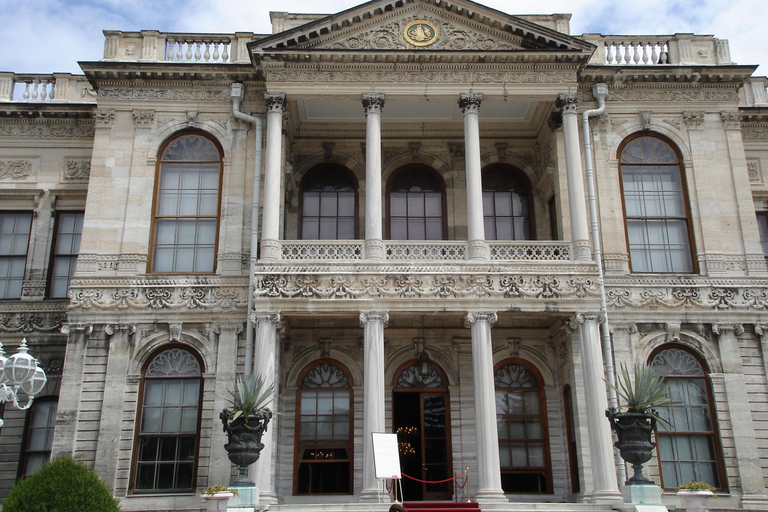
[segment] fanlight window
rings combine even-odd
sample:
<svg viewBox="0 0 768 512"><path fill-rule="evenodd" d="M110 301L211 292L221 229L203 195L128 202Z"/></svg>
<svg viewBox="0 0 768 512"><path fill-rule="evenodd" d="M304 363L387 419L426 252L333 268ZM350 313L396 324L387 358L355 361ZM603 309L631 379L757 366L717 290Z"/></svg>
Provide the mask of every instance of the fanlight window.
<svg viewBox="0 0 768 512"><path fill-rule="evenodd" d="M218 229L218 221L220 198L221 156L213 141L202 135L186 134L173 139L162 152L160 157L154 219L152 271L172 273L210 273L214 272Z"/></svg>
<svg viewBox="0 0 768 512"><path fill-rule="evenodd" d="M389 221L390 240L443 240L445 235L444 206L444 186L439 176L430 169L424 166L409 166L398 171L391 180L388 188L389 210Z"/></svg>
<svg viewBox="0 0 768 512"><path fill-rule="evenodd" d="M162 352L153 359L148 366L142 383L139 433L137 441L134 489L138 492L147 491L190 491L194 489L198 446L199 419L201 403L202 372L198 359L191 353L182 349L174 348Z"/></svg>
<svg viewBox="0 0 768 512"><path fill-rule="evenodd" d="M329 165L319 167L312 170L302 179L301 190L301 238L308 240L356 239L357 205L357 184L350 172L339 166Z"/></svg>
<svg viewBox="0 0 768 512"><path fill-rule="evenodd" d="M633 272L664 273L693 273L687 200L683 177L682 167L676 152L668 143L656 137L642 136L629 141L620 153L620 165L630 259Z"/></svg>
<svg viewBox="0 0 768 512"><path fill-rule="evenodd" d="M301 381L298 393L298 412L296 422L297 441L295 463L294 494L343 494L352 492L352 408L352 391L348 376L344 370L335 363L323 362L308 370Z"/></svg>
<svg viewBox="0 0 768 512"><path fill-rule="evenodd" d="M398 378L396 385L397 388L444 388L445 386L442 376L433 366L429 368L429 372L424 376L419 370L419 363L416 363L403 370Z"/></svg>
<svg viewBox="0 0 768 512"><path fill-rule="evenodd" d="M656 435L658 456L663 489L676 489L679 485L692 481L703 481L716 488L723 489L725 483L722 473L722 463L712 407L713 403L708 380L703 366L693 354L680 348L668 348L660 351L653 357L651 364L655 372L671 383L668 394L678 405L659 408L658 414L670 423L667 427L657 429Z"/></svg>
<svg viewBox="0 0 768 512"><path fill-rule="evenodd" d="M548 451L546 417L544 413L544 400L542 384L536 374L526 366L512 362L501 367L495 372L495 385L497 420L502 481L502 487L505 493L551 493L550 458Z"/></svg>
<svg viewBox="0 0 768 512"><path fill-rule="evenodd" d="M483 184L483 206L485 230L485 239L490 240L530 240L532 231L531 226L531 211L532 203L530 195L530 186L521 171L507 165L494 165L484 170L482 178Z"/></svg>

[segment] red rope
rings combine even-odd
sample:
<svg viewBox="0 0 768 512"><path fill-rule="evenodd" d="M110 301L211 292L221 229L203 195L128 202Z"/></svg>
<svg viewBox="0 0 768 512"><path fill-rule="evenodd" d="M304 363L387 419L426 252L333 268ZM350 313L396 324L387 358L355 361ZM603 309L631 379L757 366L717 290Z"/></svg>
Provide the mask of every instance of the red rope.
<svg viewBox="0 0 768 512"><path fill-rule="evenodd" d="M453 477L442 480L437 481L433 481L421 480L410 476L404 473L401 473L404 477L421 483L432 484L436 484L448 482L454 480L463 475L466 474L466 470L460 474ZM465 483L466 485L466 480Z"/></svg>
<svg viewBox="0 0 768 512"><path fill-rule="evenodd" d="M466 487L468 480L468 475L467 475L463 484L459 484L457 480L456 485L459 489L463 489ZM466 470L465 472L461 474L466 474L467 472ZM457 477L458 479L458 476L462 476L461 475L457 475Z"/></svg>
<svg viewBox="0 0 768 512"><path fill-rule="evenodd" d="M393 488L392 483L393 481L390 479L388 483L385 480L385 489L386 493L391 493Z"/></svg>

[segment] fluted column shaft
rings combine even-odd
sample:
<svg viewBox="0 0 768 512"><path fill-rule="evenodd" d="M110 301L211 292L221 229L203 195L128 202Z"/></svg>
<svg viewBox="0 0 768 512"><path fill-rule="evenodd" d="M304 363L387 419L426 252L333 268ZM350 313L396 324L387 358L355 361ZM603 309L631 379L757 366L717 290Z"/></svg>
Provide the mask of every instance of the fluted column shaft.
<svg viewBox="0 0 768 512"><path fill-rule="evenodd" d="M389 321L387 312L360 312L360 322L364 330L364 380L363 425L363 484L360 501L378 501L378 484L375 474L372 439L372 433L384 432L386 427L384 406L385 400L384 371L384 329Z"/></svg>
<svg viewBox="0 0 768 512"><path fill-rule="evenodd" d="M381 146L381 114L384 103L384 94L364 94L362 102L366 115L366 205L364 259L380 260L384 258L383 231L382 227L383 219L382 203Z"/></svg>
<svg viewBox="0 0 768 512"><path fill-rule="evenodd" d="M267 107L267 138L265 156L265 174L263 192L263 220L262 227L261 260L272 261L280 259L279 235L281 192L282 145L282 117L286 102L284 94L265 93L265 99Z"/></svg>
<svg viewBox="0 0 768 512"><path fill-rule="evenodd" d="M588 229L589 225L584 187L584 179L582 169L578 130L578 109L579 97L574 95L560 94L557 104L562 107L562 117L566 162L566 171L572 239L574 247L574 260L579 261L591 261L591 254Z"/></svg>
<svg viewBox="0 0 768 512"><path fill-rule="evenodd" d="M467 201L467 216L469 251L469 260L488 260L489 252L484 233L483 207L479 123L479 111L483 94L462 93L458 104L462 110L464 118L465 152L465 166Z"/></svg>
<svg viewBox="0 0 768 512"><path fill-rule="evenodd" d="M507 501L502 490L496 414L491 328L497 319L496 313L490 312L467 313L465 325L471 329L471 341L472 347L476 430L477 440L478 482L477 501L484 503Z"/></svg>

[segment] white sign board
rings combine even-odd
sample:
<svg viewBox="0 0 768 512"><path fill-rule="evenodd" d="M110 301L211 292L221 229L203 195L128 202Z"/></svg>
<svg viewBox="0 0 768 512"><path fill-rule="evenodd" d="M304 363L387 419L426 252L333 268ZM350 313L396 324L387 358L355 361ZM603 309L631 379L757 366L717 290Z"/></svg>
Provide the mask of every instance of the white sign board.
<svg viewBox="0 0 768 512"><path fill-rule="evenodd" d="M392 433L372 433L375 470L375 476L379 479L401 479L401 472L397 439L397 435Z"/></svg>

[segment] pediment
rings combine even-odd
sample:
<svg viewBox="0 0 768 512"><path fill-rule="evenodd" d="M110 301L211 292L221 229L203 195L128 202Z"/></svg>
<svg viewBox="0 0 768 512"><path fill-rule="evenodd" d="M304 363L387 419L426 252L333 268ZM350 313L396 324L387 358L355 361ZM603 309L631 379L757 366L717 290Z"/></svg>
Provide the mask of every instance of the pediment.
<svg viewBox="0 0 768 512"><path fill-rule="evenodd" d="M314 52L403 52L526 52L549 52L591 55L594 47L589 43L521 18L509 15L467 0L458 0L448 3L442 0L375 0L347 10L268 37L248 45L256 58L262 55L274 56L299 50L306 54Z"/></svg>

